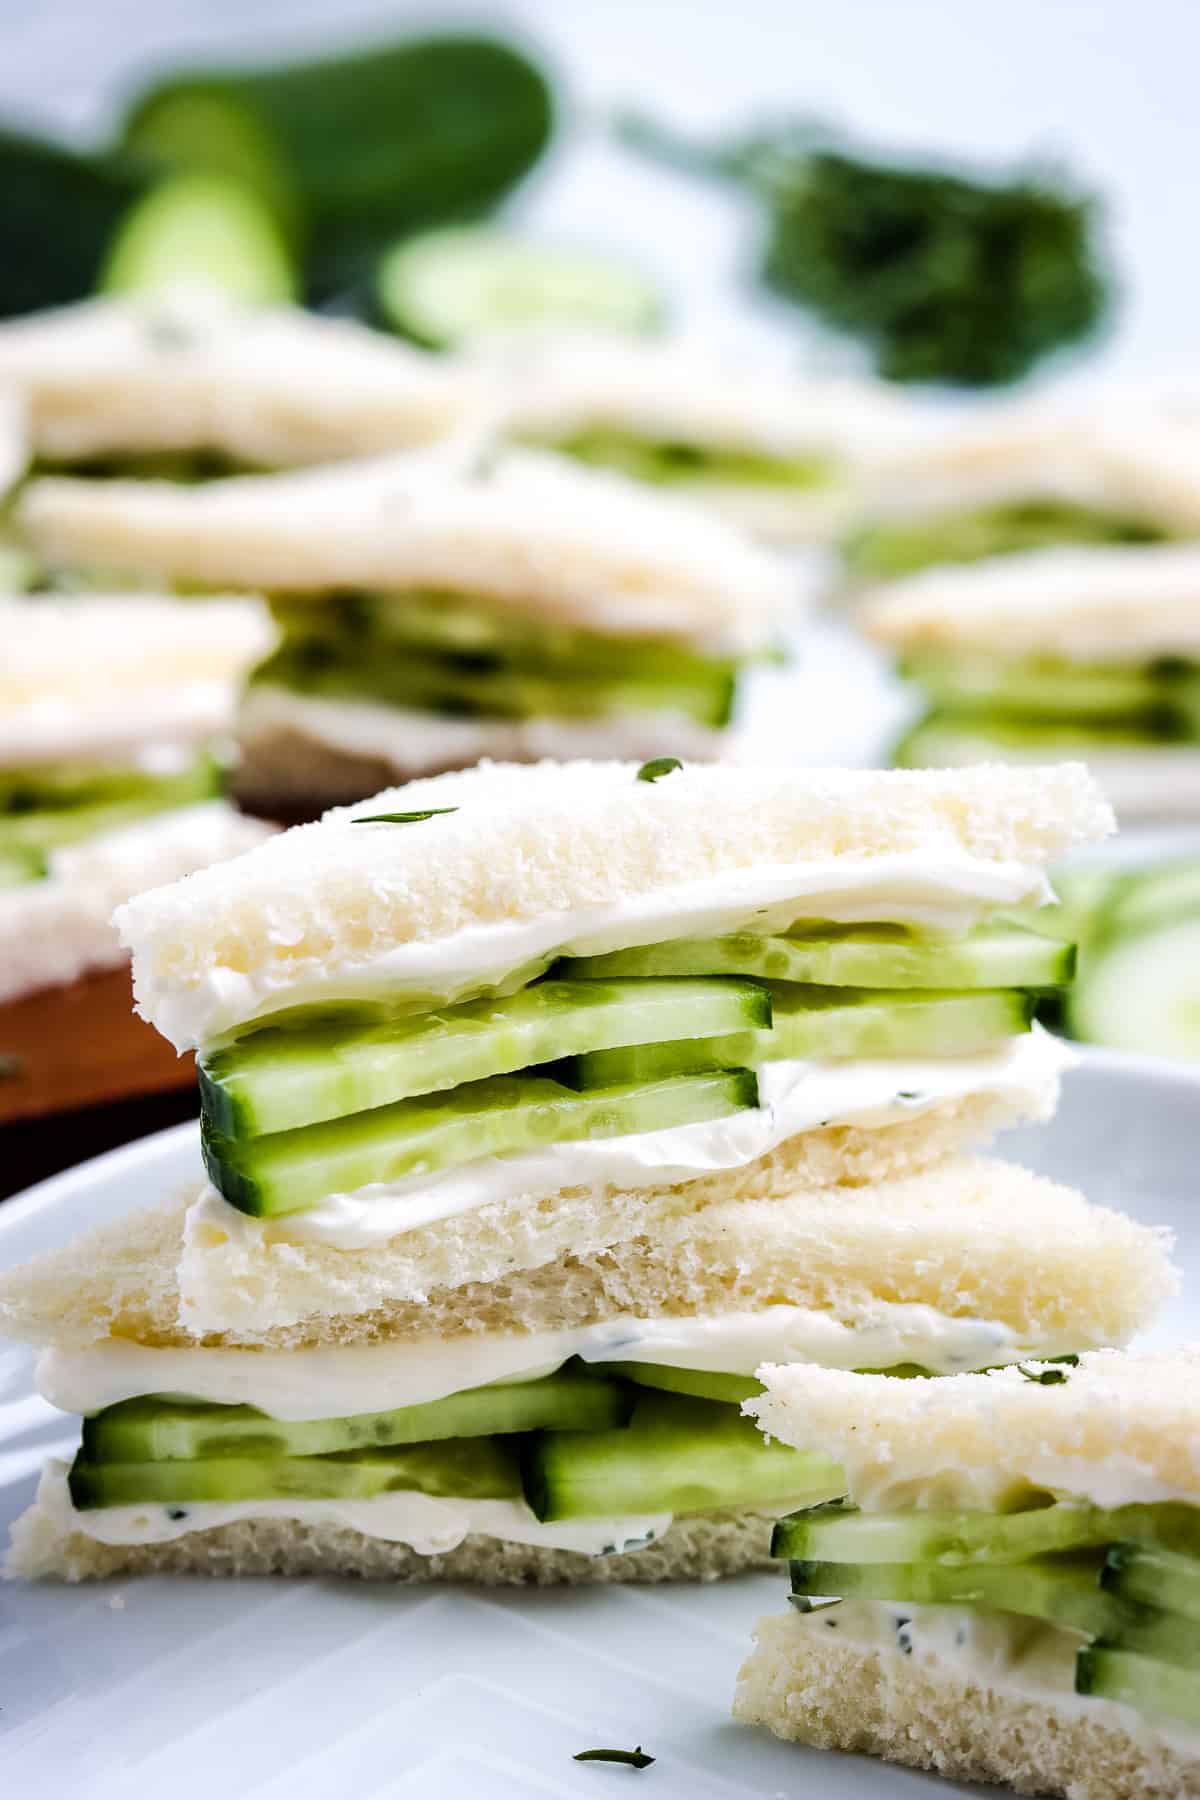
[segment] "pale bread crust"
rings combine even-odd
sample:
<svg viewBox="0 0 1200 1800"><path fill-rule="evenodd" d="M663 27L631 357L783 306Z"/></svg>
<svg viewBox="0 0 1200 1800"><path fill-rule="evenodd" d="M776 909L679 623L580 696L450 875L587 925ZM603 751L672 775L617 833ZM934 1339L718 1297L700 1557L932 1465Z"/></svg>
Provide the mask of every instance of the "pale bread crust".
<svg viewBox="0 0 1200 1800"><path fill-rule="evenodd" d="M794 1614L762 1619L756 1630L756 1647L739 1673L732 1714L743 1724L765 1726L777 1736L824 1749L868 1754L957 1780L1002 1783L1020 1793L1057 1796L1064 1800L1193 1800L1200 1791L1200 1762L1141 1733L1137 1737L1103 1722L1027 1698L983 1689L970 1680L896 1651L836 1640L835 1632L801 1628Z"/></svg>
<svg viewBox="0 0 1200 1800"><path fill-rule="evenodd" d="M811 770L745 765L689 766L658 782L638 782L635 763L483 765L385 791L370 801L370 812L452 807L457 811L401 830L358 829L347 811L289 832L223 870L141 896L119 912L117 924L134 957L135 990L141 1013L162 1029L163 1007L207 984L215 971L249 976L278 990L411 942L433 943L469 927L536 920L569 909L638 900L735 871L845 857L850 868L874 856L918 850L1043 866L1075 846L1103 837L1114 827L1111 810L1081 763L1014 771L999 765L949 772Z"/></svg>
<svg viewBox="0 0 1200 1800"><path fill-rule="evenodd" d="M277 1519L251 1520L188 1535L163 1544L131 1547L103 1545L81 1533L64 1531L51 1512L35 1502L14 1524L3 1574L8 1578L80 1581L130 1575L162 1573L219 1576L349 1576L411 1584L446 1580L492 1587L710 1581L742 1572L770 1569L771 1520L758 1513L727 1510L677 1518L660 1539L641 1550L599 1558L469 1534L453 1552L424 1557L404 1545L373 1538L349 1528Z"/></svg>

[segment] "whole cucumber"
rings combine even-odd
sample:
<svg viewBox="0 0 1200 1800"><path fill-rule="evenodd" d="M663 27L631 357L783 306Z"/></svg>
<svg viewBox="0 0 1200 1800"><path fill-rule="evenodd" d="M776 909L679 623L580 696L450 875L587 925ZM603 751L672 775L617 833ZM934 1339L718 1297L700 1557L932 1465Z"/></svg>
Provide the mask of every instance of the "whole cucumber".
<svg viewBox="0 0 1200 1800"><path fill-rule="evenodd" d="M117 223L147 185L146 175L116 156L86 156L24 133L0 130L0 237L5 251L0 263L0 318L76 301L92 290Z"/></svg>

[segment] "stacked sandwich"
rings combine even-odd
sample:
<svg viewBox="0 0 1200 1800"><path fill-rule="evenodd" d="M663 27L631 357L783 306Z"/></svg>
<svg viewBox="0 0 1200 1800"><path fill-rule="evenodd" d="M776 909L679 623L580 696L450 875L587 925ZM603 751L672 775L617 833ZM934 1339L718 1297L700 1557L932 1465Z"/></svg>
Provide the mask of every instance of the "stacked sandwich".
<svg viewBox="0 0 1200 1800"><path fill-rule="evenodd" d="M697 499L765 539L785 544L827 543L843 532L857 511L859 485L876 459L894 452L912 434L911 411L882 386L848 379L803 379L704 355L697 348L579 336L510 349L498 372L508 393L507 428L517 438Z"/></svg>
<svg viewBox="0 0 1200 1800"><path fill-rule="evenodd" d="M890 451L883 447L863 473L857 521L843 543L844 575L857 586L907 577L933 565L966 563L1064 545L1151 544L1200 536L1200 491L1193 446L1183 432L1169 432L1142 407L1124 406L1119 415L1025 403L962 421L914 429Z"/></svg>
<svg viewBox="0 0 1200 1800"><path fill-rule="evenodd" d="M15 1271L0 1292L6 1330L45 1347L38 1384L55 1405L85 1415L80 1455L47 1471L37 1502L16 1528L11 1570L74 1577L149 1568L234 1572L333 1569L412 1580L454 1575L496 1582L709 1576L765 1561L773 1516L844 1491L835 1457L766 1443L738 1408L764 1361L944 1373L1125 1341L1172 1286L1159 1235L1016 1168L962 1155L999 1126L1052 1108L1063 1052L1029 1025L1030 991L1067 979L1069 951L1000 915L1046 898L1045 861L1106 831L1110 815L1080 768L931 775L551 764L440 776L284 834L226 867L140 897L120 912L141 1008L175 1044L200 1048L206 1186Z"/></svg>
<svg viewBox="0 0 1200 1800"><path fill-rule="evenodd" d="M802 1366L763 1369L766 1395L747 1403L780 1448L795 1443L839 1461L851 1498L779 1522L776 1555L790 1560L794 1610L759 1624L756 1649L741 1672L734 1713L744 1721L820 1747L862 1751L964 1780L1005 1781L1020 1791L1089 1800L1184 1800L1200 1790L1200 1349L1126 1356L1110 1350L942 1381L898 1381Z"/></svg>
<svg viewBox="0 0 1200 1800"><path fill-rule="evenodd" d="M285 636L278 654L260 672L239 721L244 767L238 791L261 812L312 816L322 805L359 799L391 780L471 765L484 754L520 761L547 755L713 756L720 750L745 662L770 650L791 609L794 581L774 558L719 521L618 478L524 452L490 462L454 455L345 464L334 470L229 479L204 485L46 480L28 489L21 518L38 550L53 565L114 569L174 585L238 586L270 592Z"/></svg>
<svg viewBox="0 0 1200 1800"><path fill-rule="evenodd" d="M905 766L951 766L997 758L1026 763L1059 754L1084 757L1121 813L1194 814L1200 810L1200 547L1182 545L1048 549L963 568L932 569L869 596L861 617L868 636L898 656L900 669L923 689L931 708L897 748L894 760Z"/></svg>
<svg viewBox="0 0 1200 1800"><path fill-rule="evenodd" d="M289 309L240 306L217 291L204 289L90 301L0 325L0 383L25 396L32 453L38 464L92 474L141 474L195 480L245 467L289 467L432 443L454 429L478 402L477 384L453 364L410 350L362 326Z"/></svg>
<svg viewBox="0 0 1200 1800"><path fill-rule="evenodd" d="M264 608L250 600L215 600L203 611L178 600L124 597L58 602L42 599L0 601L0 956L0 1000L123 962L124 954L110 920L114 906L142 890L245 850L266 835L266 826L236 813L219 795L240 680L272 644L274 631Z"/></svg>

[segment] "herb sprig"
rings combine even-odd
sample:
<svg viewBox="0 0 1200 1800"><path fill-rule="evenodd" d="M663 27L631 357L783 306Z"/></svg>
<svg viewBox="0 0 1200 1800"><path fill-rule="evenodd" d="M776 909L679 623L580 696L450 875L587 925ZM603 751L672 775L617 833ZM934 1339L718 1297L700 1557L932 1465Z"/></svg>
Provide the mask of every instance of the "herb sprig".
<svg viewBox="0 0 1200 1800"><path fill-rule="evenodd" d="M631 1751L618 1749L600 1748L588 1750L574 1754L573 1760L580 1762L607 1762L627 1765L635 1769L641 1770L653 1764L656 1759L643 1751L639 1744Z"/></svg>
<svg viewBox="0 0 1200 1800"><path fill-rule="evenodd" d="M439 808L356 817L350 822L354 824L375 823L403 823L421 822L435 817L458 812L458 807Z"/></svg>
<svg viewBox="0 0 1200 1800"><path fill-rule="evenodd" d="M656 782L672 772L682 769L682 762L676 757L662 757L645 762L638 770L636 778L639 782Z"/></svg>

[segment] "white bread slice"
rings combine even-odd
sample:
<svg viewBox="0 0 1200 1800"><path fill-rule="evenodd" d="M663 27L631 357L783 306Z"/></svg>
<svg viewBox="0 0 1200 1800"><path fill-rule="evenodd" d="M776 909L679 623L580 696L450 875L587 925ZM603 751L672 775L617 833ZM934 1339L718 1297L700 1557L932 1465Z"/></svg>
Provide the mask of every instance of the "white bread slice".
<svg viewBox="0 0 1200 1800"><path fill-rule="evenodd" d="M1045 1490L1091 1499L1101 1505L1169 1500L1200 1503L1200 1345L1166 1353L1094 1349L1054 1385L1044 1385L1011 1368L931 1382L899 1382L794 1364L760 1371L768 1392L745 1406L770 1436L825 1452L844 1465L852 1500L868 1508L1001 1506Z"/></svg>
<svg viewBox="0 0 1200 1800"><path fill-rule="evenodd" d="M0 890L0 1002L46 987L72 982L91 972L120 966L127 958L111 920L115 907L150 885L176 879L249 850L269 836L274 827L238 812L221 799L162 812L116 831L105 832L50 853L46 878Z"/></svg>
<svg viewBox="0 0 1200 1800"><path fill-rule="evenodd" d="M319 317L300 309L244 307L216 291L191 290L161 295L97 299L0 325L0 384L11 383L26 397L32 446L41 458L68 461L123 454L207 450L253 464L290 466L390 450L439 439L480 403L480 383L462 364L424 354L353 322Z"/></svg>
<svg viewBox="0 0 1200 1800"><path fill-rule="evenodd" d="M457 718L364 702L307 696L264 683L249 688L240 710L237 731L240 756L234 791L248 809L283 819L354 802L386 786L471 766L484 759L510 763L586 759L649 759L669 753L697 762L717 758L728 735L678 713L648 712L604 718L536 717L521 720Z"/></svg>
<svg viewBox="0 0 1200 1800"><path fill-rule="evenodd" d="M450 1552L429 1556L343 1526L277 1518L250 1519L155 1544L109 1546L72 1529L70 1514L54 1504L46 1483L34 1504L14 1523L2 1574L11 1579L57 1579L71 1582L125 1575L161 1573L215 1576L351 1576L404 1583L451 1581L498 1587L713 1580L749 1570L768 1570L772 1519L753 1510L726 1510L679 1516L659 1539L635 1552L595 1557L472 1534Z"/></svg>
<svg viewBox="0 0 1200 1800"><path fill-rule="evenodd" d="M870 877L874 859L922 855L934 871L925 880L950 902L962 871L997 882L991 907L1041 896L1040 869L1072 847L1103 837L1112 828L1112 814L1080 764L1016 772L997 766L944 774L720 766L684 768L657 782L640 782L631 763L544 763L530 766L490 765L412 783L363 803L362 814L453 807L449 815L401 826L357 826L351 810L284 834L224 870L139 897L118 914L123 941L133 950L138 1009L180 1048L317 992L331 999L379 989L380 959L405 946L444 946L455 968L463 967L457 934L478 945L489 928L536 927L549 951L635 903L650 917L697 884L771 875L781 901L805 893L805 868L827 862L843 887Z"/></svg>
<svg viewBox="0 0 1200 1800"><path fill-rule="evenodd" d="M50 760L116 759L124 752L134 760L157 744L181 745L230 732L238 689L249 668L269 652L278 634L263 603L250 598L215 598L202 603L138 594L62 598L0 599L0 767L19 767Z"/></svg>
<svg viewBox="0 0 1200 1800"><path fill-rule="evenodd" d="M20 503L21 524L39 553L52 563L120 570L163 581L317 593L331 588L432 589L479 596L525 615L623 636L677 638L720 653L763 651L799 605L799 582L787 565L700 508L552 456L512 452L473 463L444 455L392 457L282 475L242 476L189 486L178 483L49 479L31 484Z"/></svg>
<svg viewBox="0 0 1200 1800"><path fill-rule="evenodd" d="M1068 1692L1031 1692L1028 1684L1013 1689L939 1658L929 1658L881 1643L877 1633L855 1633L854 1620L863 1610L847 1602L832 1611L801 1615L793 1611L761 1620L755 1631L756 1647L740 1671L733 1709L735 1719L817 1748L863 1753L961 1781L1002 1783L1020 1793L1061 1796L1063 1800L1193 1800L1200 1788L1200 1756L1157 1735L1145 1720L1122 1707L1082 1700Z"/></svg>
<svg viewBox="0 0 1200 1800"><path fill-rule="evenodd" d="M200 1322L181 1304L180 1275L187 1197L120 1219L10 1272L0 1280L0 1331L34 1343L79 1348L111 1336L161 1347L205 1342L279 1349L490 1332L547 1332L621 1315L651 1318L751 1311L776 1302L811 1308L848 1324L881 1318L893 1304L928 1307L950 1318L998 1321L1020 1345L1074 1347L1127 1340L1174 1289L1167 1237L1006 1162L966 1159L945 1162L923 1174L870 1186L786 1190L772 1197L752 1180L702 1182L629 1208L616 1230L568 1225L533 1263L518 1239L504 1255L498 1221L486 1221L484 1253L468 1260L472 1240L465 1233L458 1264L407 1301L389 1297L386 1252L326 1252L323 1259L282 1252L242 1271L243 1287L230 1287L231 1324Z"/></svg>
<svg viewBox="0 0 1200 1800"><path fill-rule="evenodd" d="M864 600L859 623L874 641L895 651L980 651L1000 657L1042 655L1097 662L1145 661L1161 655L1193 655L1200 651L1200 551L1190 544L1053 548L966 565L945 565L885 586Z"/></svg>

